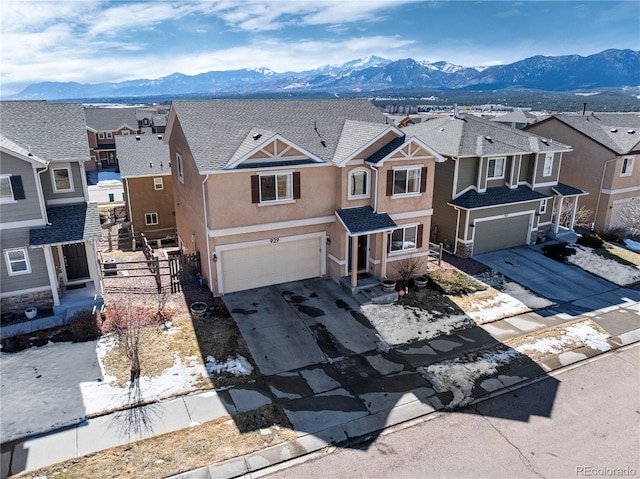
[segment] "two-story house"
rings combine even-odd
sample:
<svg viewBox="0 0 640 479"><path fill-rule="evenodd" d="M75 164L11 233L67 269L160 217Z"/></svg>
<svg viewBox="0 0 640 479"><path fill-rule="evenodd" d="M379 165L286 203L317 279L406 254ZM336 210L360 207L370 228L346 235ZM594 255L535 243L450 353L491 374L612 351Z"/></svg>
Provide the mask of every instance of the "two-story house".
<svg viewBox="0 0 640 479"><path fill-rule="evenodd" d="M118 108L94 107L86 107L84 111L88 141L92 152L91 161L87 166L88 170L119 166L115 141L116 136L127 136L139 133L137 114L137 109L132 107Z"/></svg>
<svg viewBox="0 0 640 479"><path fill-rule="evenodd" d="M443 243L453 252L461 256L470 256L484 252L533 243L543 235L558 236L568 229L572 231L578 197L585 192L558 182L563 154L570 151L570 147L549 138L544 138L468 114L462 114L428 119L420 123L407 126L401 130L408 136L419 138L449 160L436 166L433 207L432 240ZM562 210L568 204L572 219L565 229L559 223L560 215L553 215L554 209Z"/></svg>
<svg viewBox="0 0 640 479"><path fill-rule="evenodd" d="M588 192L589 196L580 201L583 206L593 213L591 220L596 231L603 232L621 226L619 212L632 203L636 204L640 203L640 168L635 164L640 158L640 116L635 114L588 113L583 114L557 114L526 128L526 131L564 142L572 145L572 150L564 156L560 179Z"/></svg>
<svg viewBox="0 0 640 479"><path fill-rule="evenodd" d="M2 253L0 257L0 300L3 311L19 311L29 306L47 307L60 305L60 298L67 287L91 287L97 296L101 294L101 284L97 264L96 243L102 236L96 203L88 203L84 164L90 159L83 109L81 103L48 103L44 101L6 101L0 103L2 122L0 126L0 241Z"/></svg>
<svg viewBox="0 0 640 479"><path fill-rule="evenodd" d="M172 104L166 135L170 150L178 237L182 248L188 252L199 251L202 259L202 274L215 295L273 284L327 275L335 279L346 278L351 287L357 287L360 272L380 278L396 276L398 263L409 257L420 257L428 255L435 162L445 160L419 139L408 137L396 127L388 124L384 115L370 102L363 100L213 100L209 101L176 101Z"/></svg>
<svg viewBox="0 0 640 479"><path fill-rule="evenodd" d="M132 136L116 136L116 147L118 151L121 177L123 181L127 215L132 224L134 234L143 233L150 239L155 240L175 236L175 211L173 197L173 188L171 174L171 164L168 145L163 141L163 135L154 135L147 134Z"/></svg>

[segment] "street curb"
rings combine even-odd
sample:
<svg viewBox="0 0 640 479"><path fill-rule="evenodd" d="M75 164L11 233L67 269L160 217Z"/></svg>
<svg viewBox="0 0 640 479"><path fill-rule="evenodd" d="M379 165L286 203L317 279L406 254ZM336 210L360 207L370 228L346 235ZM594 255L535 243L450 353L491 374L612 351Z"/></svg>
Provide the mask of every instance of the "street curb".
<svg viewBox="0 0 640 479"><path fill-rule="evenodd" d="M306 434L292 441L272 446L268 448L173 476L168 479L229 479L243 477L254 479L274 472L299 462L303 462L324 450L346 444L355 444L366 439L370 434L378 433L382 435L413 426L427 420L432 419L445 412L442 404L435 403L437 396L425 399L430 403L425 403L419 399L376 414L366 416L311 434ZM599 351L583 347L572 350L576 353L560 362L557 358L567 352L555 356L538 364L545 372L475 398L465 408L517 390L558 375L575 368L606 357L617 352L640 346L640 328L608 339L611 349L604 351ZM374 422L381 415L387 416L383 427L366 428L366 422ZM561 366L551 368L552 361ZM416 407L414 403L420 403L421 407Z"/></svg>

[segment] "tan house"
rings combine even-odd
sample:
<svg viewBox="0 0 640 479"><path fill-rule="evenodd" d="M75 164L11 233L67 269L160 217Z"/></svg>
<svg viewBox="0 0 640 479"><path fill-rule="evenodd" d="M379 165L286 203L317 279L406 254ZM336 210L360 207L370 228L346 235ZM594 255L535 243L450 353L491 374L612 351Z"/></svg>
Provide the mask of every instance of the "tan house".
<svg viewBox="0 0 640 479"><path fill-rule="evenodd" d="M527 131L572 145L572 152L565 155L559 180L568 182L588 192L589 196L581 200L581 204L593 213L592 220L595 230L600 232L621 226L619 212L629 204L640 202L640 168L635 164L640 158L640 116L635 114L584 113L586 114L558 114L526 128Z"/></svg>
<svg viewBox="0 0 640 479"><path fill-rule="evenodd" d="M459 255L466 257L485 252L532 243L545 236L575 240L573 226L578 199L585 192L558 181L563 155L571 150L566 145L468 114L462 114L428 119L420 123L407 126L401 130L408 136L420 139L449 160L436 166L431 241L445 244L446 248ZM560 215L553 216L554 206L561 209L565 204L570 205L571 216L569 224L564 227L559 223Z"/></svg>
<svg viewBox="0 0 640 479"><path fill-rule="evenodd" d="M175 237L175 213L171 172L171 165L168 146L163 139L163 135L144 134L133 136L116 136L116 146L119 156L120 172L123 183L127 215L132 224L134 235L144 233L147 238L153 240L171 239Z"/></svg>
<svg viewBox="0 0 640 479"><path fill-rule="evenodd" d="M215 295L290 281L328 275L357 289L360 277L395 277L398 263L405 258L426 256L428 252L435 162L445 160L419 139L410 137L386 122L385 116L366 100L214 100L210 101L174 101L165 135L170 149L178 236L182 248L188 252L200 251L202 261L202 273Z"/></svg>

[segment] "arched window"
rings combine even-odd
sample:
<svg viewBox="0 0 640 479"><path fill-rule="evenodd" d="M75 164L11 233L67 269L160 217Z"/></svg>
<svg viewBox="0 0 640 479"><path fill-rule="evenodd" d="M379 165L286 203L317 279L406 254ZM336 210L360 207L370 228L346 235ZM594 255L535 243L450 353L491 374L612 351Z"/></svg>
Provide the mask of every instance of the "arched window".
<svg viewBox="0 0 640 479"><path fill-rule="evenodd" d="M349 179L349 198L369 197L369 171L363 168L359 168L350 172Z"/></svg>

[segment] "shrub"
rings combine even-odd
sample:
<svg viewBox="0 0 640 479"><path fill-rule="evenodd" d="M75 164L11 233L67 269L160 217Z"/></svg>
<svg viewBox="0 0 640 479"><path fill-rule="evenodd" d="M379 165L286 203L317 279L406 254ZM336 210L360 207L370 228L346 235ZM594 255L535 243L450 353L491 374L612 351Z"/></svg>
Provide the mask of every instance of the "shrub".
<svg viewBox="0 0 640 479"><path fill-rule="evenodd" d="M606 231L601 233L600 235L603 239L607 241L620 242L628 235L625 229L621 227L614 227L616 228L611 228Z"/></svg>
<svg viewBox="0 0 640 479"><path fill-rule="evenodd" d="M562 262L565 262L568 257L575 254L575 250L567 246L567 243L557 243L553 244L547 245L542 248L543 253L547 256Z"/></svg>
<svg viewBox="0 0 640 479"><path fill-rule="evenodd" d="M440 269L427 274L427 277L441 289L445 294L454 295L463 295L485 290L486 288L483 284L470 276L456 269Z"/></svg>
<svg viewBox="0 0 640 479"><path fill-rule="evenodd" d="M93 340L99 338L101 334L101 329L99 317L99 314L91 310L81 310L76 312L70 317L68 322L71 335L71 340L74 342L83 342Z"/></svg>
<svg viewBox="0 0 640 479"><path fill-rule="evenodd" d="M578 238L577 243L583 246L594 248L602 248L604 244L603 239L599 236L595 234L589 234L587 235L583 235Z"/></svg>

